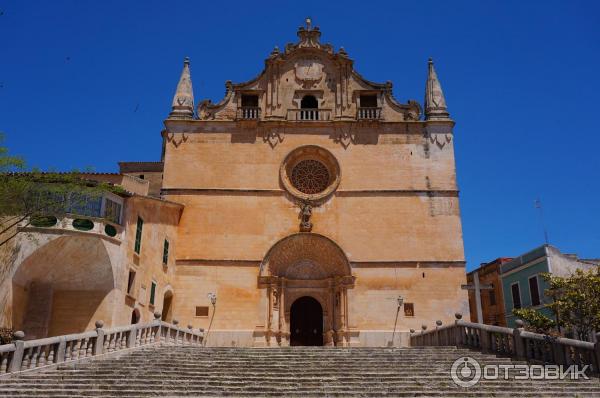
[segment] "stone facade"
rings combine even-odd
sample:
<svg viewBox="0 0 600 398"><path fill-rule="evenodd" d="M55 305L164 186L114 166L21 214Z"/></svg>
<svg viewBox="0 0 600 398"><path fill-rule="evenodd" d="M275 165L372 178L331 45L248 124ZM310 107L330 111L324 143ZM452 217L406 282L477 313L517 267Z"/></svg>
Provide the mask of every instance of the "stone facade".
<svg viewBox="0 0 600 398"><path fill-rule="evenodd" d="M314 334L311 341L317 344L352 346L389 345L395 329L395 345L408 344L408 330L438 321L452 322L454 313L467 311L467 293L459 288L466 275L453 145L453 126L433 63L429 60L425 104L411 100L404 104L393 98L391 83L372 83L356 72L347 53L320 42L321 32L309 22L298 31L299 41L280 50L276 47L265 61L265 70L252 80L241 84L226 83L226 97L218 103L203 100L195 110L190 61L186 58L171 112L164 124L162 162L121 163L121 174L146 186L146 194L134 193L126 197L119 242L108 257L113 278L98 297L111 304L93 313L87 325L82 321L79 328L84 329L100 316L112 324L129 323L132 309L145 321L166 305L163 317L177 317L182 324L209 329L208 345L269 346L301 344L303 333ZM22 290L13 295L12 319L27 318L28 307L16 298L27 295ZM321 311L307 312L298 299L307 296L317 301ZM97 291L79 280L76 271L69 283L79 286L77 291ZM148 305L150 282L156 282L155 306ZM165 238L169 242L168 265L161 264ZM70 297L54 296L55 304L77 299L75 293ZM143 220L143 235L136 237L138 217ZM130 269L137 273L132 291L128 276ZM98 244L106 237L88 237ZM11 266L18 274L19 259ZM140 254L134 250L141 237ZM216 304L211 303L210 294L216 294ZM78 265L78 255L68 260ZM6 284L15 286L11 277Z"/></svg>

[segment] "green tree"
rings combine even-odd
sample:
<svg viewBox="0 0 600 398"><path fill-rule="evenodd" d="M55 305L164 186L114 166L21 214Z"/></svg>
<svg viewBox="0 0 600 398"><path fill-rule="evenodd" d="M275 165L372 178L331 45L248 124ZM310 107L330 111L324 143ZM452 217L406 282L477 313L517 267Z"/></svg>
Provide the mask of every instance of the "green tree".
<svg viewBox="0 0 600 398"><path fill-rule="evenodd" d="M556 321L531 308L519 309L514 309L513 314L525 322L527 329L540 333L551 334L556 326L562 327L573 333L579 340L589 340L591 333L600 329L600 266L588 270L576 269L574 273L566 277L557 276L549 273L541 274L550 286L545 292L546 295L552 298L552 302L546 305L556 315Z"/></svg>
<svg viewBox="0 0 600 398"><path fill-rule="evenodd" d="M543 277L549 284L546 294L554 300L549 306L557 316L559 325L571 330L581 340L588 340L591 336L591 332L600 330L600 267L598 266L586 271L578 269L571 275L567 277L555 276L551 274L544 274Z"/></svg>
<svg viewBox="0 0 600 398"><path fill-rule="evenodd" d="M540 312L534 309L528 308L520 308L518 309L513 309L513 314L524 321L526 329L536 333L551 334L553 330L556 326L556 322L552 319L546 316Z"/></svg>
<svg viewBox="0 0 600 398"><path fill-rule="evenodd" d="M121 188L105 183L83 179L78 171L66 173L46 172L35 170L25 172L26 167L25 162L21 157L10 155L8 149L2 145L4 136L0 135L0 246L4 245L19 234L23 227L29 226L32 221L45 216L60 218L68 213L85 214L87 204L97 201L107 190L117 193L124 192Z"/></svg>

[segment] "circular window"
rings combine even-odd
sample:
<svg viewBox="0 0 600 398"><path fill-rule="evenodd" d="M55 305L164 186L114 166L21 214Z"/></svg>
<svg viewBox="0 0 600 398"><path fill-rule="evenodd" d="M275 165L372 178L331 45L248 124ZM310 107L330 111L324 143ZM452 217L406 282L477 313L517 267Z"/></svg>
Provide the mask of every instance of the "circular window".
<svg viewBox="0 0 600 398"><path fill-rule="evenodd" d="M33 218L32 216L30 223L35 227L51 227L57 224L57 218L53 216L34 216Z"/></svg>
<svg viewBox="0 0 600 398"><path fill-rule="evenodd" d="M105 234L111 237L115 237L117 233L117 231L115 227L109 224L106 224L105 227Z"/></svg>
<svg viewBox="0 0 600 398"><path fill-rule="evenodd" d="M91 220L87 219L74 219L72 223L73 227L78 230L84 231L88 231L94 228L94 224Z"/></svg>
<svg viewBox="0 0 600 398"><path fill-rule="evenodd" d="M280 169L280 178L285 189L294 196L302 200L315 201L322 199L333 193L339 184L340 178L340 171L338 162L332 154L323 148L312 145L297 148L287 155Z"/></svg>
<svg viewBox="0 0 600 398"><path fill-rule="evenodd" d="M291 181L294 187L305 194L316 194L324 191L329 184L330 176L327 167L322 163L317 160L309 159L305 160L302 160L293 167L291 177Z"/></svg>

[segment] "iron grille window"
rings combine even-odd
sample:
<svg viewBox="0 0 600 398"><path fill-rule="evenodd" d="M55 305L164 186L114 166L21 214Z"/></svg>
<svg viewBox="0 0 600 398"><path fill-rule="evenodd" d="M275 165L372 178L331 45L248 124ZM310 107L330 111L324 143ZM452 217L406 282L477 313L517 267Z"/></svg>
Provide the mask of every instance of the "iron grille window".
<svg viewBox="0 0 600 398"><path fill-rule="evenodd" d="M169 241L165 239L164 241L163 252L163 256L162 261L164 265L168 264L169 246Z"/></svg>
<svg viewBox="0 0 600 398"><path fill-rule="evenodd" d="M414 303L404 303L404 312L405 316L408 316L413 317L414 315Z"/></svg>
<svg viewBox="0 0 600 398"><path fill-rule="evenodd" d="M135 240L134 251L138 254L140 254L141 246L143 224L143 222L142 218L138 216Z"/></svg>

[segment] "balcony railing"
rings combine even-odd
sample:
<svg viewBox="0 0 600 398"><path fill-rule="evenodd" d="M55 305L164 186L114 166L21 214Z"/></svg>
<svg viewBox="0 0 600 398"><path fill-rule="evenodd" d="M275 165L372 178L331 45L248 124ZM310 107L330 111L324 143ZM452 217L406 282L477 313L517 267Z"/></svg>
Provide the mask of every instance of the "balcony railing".
<svg viewBox="0 0 600 398"><path fill-rule="evenodd" d="M303 109L288 109L287 120L294 121L327 121L331 120L331 110L328 109L307 108Z"/></svg>
<svg viewBox="0 0 600 398"><path fill-rule="evenodd" d="M381 107L359 107L357 113L357 119L360 120L377 120L381 118Z"/></svg>
<svg viewBox="0 0 600 398"><path fill-rule="evenodd" d="M242 108L238 108L238 112L237 117L238 119L249 120L256 120L260 119L260 107L240 107Z"/></svg>

